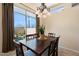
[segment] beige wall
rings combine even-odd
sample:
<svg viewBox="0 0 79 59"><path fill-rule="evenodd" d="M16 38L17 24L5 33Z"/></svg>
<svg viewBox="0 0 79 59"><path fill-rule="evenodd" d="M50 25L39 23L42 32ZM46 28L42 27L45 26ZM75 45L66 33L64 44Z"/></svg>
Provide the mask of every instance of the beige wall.
<svg viewBox="0 0 79 59"><path fill-rule="evenodd" d="M0 4L0 52L2 52L2 4Z"/></svg>
<svg viewBox="0 0 79 59"><path fill-rule="evenodd" d="M42 19L42 23L46 26L46 34L49 32L53 32L57 34L58 35L60 35L59 46L63 46L63 47L78 51L79 51L79 45L78 47L79 43L79 6L73 7L72 9L71 4L61 4L64 5L65 9L62 11L58 13L54 14L52 14L48 17L44 19Z"/></svg>

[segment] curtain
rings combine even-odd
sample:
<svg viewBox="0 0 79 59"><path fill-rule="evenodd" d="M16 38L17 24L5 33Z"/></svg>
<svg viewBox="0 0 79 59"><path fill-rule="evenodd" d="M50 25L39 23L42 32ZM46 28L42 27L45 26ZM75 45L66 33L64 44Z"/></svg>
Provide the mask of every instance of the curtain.
<svg viewBox="0 0 79 59"><path fill-rule="evenodd" d="M2 20L3 34L3 42L2 46L3 44L2 48L2 52L6 52L10 51L14 49L13 37L14 31L13 33L14 29L14 21L13 17L14 19L13 14L13 3L3 3L2 6Z"/></svg>
<svg viewBox="0 0 79 59"><path fill-rule="evenodd" d="M38 17L37 16L36 14L36 32L38 35L39 38L39 30L40 22L40 18Z"/></svg>

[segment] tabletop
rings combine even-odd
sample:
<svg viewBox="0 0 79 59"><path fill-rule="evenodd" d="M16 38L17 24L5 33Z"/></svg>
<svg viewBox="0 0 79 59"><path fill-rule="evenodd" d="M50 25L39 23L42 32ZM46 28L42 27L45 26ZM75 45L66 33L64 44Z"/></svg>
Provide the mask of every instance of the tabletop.
<svg viewBox="0 0 79 59"><path fill-rule="evenodd" d="M45 40L40 40L37 38L32 39L27 41L26 40L22 40L19 42L29 49L38 55L41 55L45 50L49 48L50 44L50 42L53 40L49 39ZM53 39L55 39L54 37Z"/></svg>

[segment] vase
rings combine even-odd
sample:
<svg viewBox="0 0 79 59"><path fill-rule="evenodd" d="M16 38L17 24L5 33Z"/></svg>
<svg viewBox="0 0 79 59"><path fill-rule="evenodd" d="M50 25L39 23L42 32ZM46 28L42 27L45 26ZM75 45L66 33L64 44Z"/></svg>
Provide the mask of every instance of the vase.
<svg viewBox="0 0 79 59"><path fill-rule="evenodd" d="M40 39L43 40L44 40L44 34L40 34Z"/></svg>

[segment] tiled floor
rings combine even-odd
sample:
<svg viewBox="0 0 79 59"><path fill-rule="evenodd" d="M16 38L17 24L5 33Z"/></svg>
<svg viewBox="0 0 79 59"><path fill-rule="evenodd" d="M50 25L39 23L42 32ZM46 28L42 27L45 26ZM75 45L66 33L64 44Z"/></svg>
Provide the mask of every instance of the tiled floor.
<svg viewBox="0 0 79 59"><path fill-rule="evenodd" d="M69 50L63 48L59 48L59 53L58 51L59 54L57 55L62 56L79 56L79 53Z"/></svg>
<svg viewBox="0 0 79 59"><path fill-rule="evenodd" d="M7 53L0 53L0 56L16 56L16 51L14 50L15 51L11 51Z"/></svg>
<svg viewBox="0 0 79 59"><path fill-rule="evenodd" d="M57 55L62 56L79 56L79 53L78 53L71 51L61 48L59 48L59 53L58 51L59 54ZM0 53L0 56L16 56L16 52L15 51L11 51L7 53Z"/></svg>

